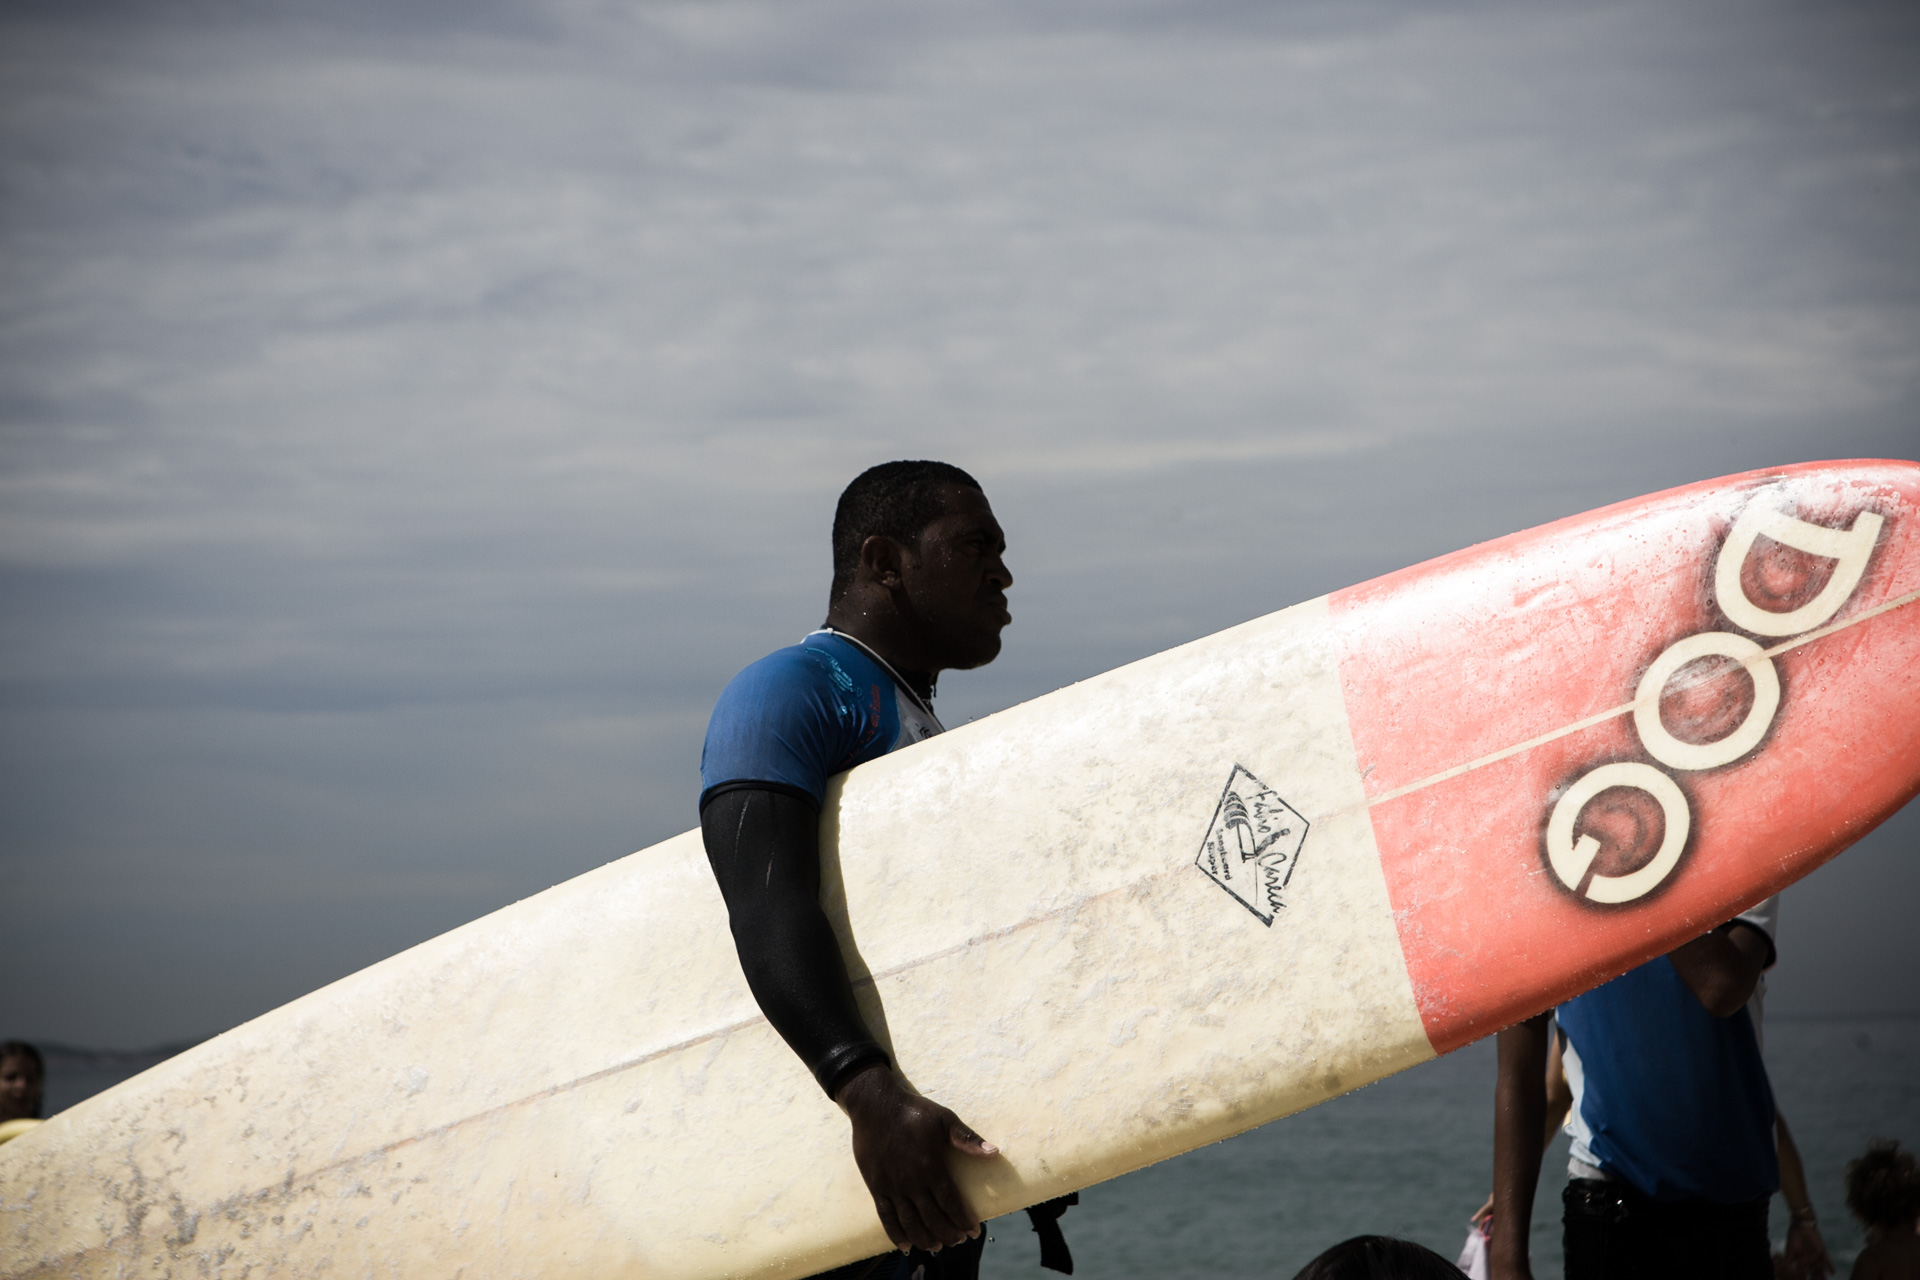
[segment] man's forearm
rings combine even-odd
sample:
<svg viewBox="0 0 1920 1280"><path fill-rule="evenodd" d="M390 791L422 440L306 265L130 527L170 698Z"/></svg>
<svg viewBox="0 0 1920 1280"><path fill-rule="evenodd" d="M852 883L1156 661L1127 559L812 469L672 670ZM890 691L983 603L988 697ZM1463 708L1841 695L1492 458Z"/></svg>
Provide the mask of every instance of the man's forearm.
<svg viewBox="0 0 1920 1280"><path fill-rule="evenodd" d="M1570 1113L1573 1100L1572 1089L1565 1073L1563 1037L1553 1034L1550 1027L1545 1078L1545 1116L1543 1126L1543 1153L1550 1146L1555 1134L1562 1126Z"/></svg>
<svg viewBox="0 0 1920 1280"><path fill-rule="evenodd" d="M1783 1114L1776 1112L1776 1124L1781 1190L1788 1212L1788 1225L1785 1256L1794 1274L1821 1280L1834 1270L1819 1229L1806 1182L1803 1164Z"/></svg>
<svg viewBox="0 0 1920 1280"><path fill-rule="evenodd" d="M955 1155L990 1158L998 1152L949 1109L914 1092L900 1080L860 1014L835 934L819 902L818 814L810 803L787 792L745 788L721 792L702 807L702 838L729 911L730 926L750 988L766 1017L849 1117L854 1159L871 1194L881 1225L896 1246L935 1250L978 1234L981 1224L955 1183L948 1162Z"/></svg>
<svg viewBox="0 0 1920 1280"><path fill-rule="evenodd" d="M831 1097L858 1070L890 1062L860 1014L833 929L817 902L754 905L734 915L733 935L747 983L763 1013Z"/></svg>
<svg viewBox="0 0 1920 1280"><path fill-rule="evenodd" d="M859 1013L837 938L819 902L818 815L808 803L784 792L738 789L718 794L701 810L703 841L728 908L731 930L749 988L770 1022L831 1095L858 1071L889 1061Z"/></svg>
<svg viewBox="0 0 1920 1280"><path fill-rule="evenodd" d="M1541 1161L1547 1105L1545 1082L1549 1028L1547 1014L1501 1031L1497 1037L1498 1069L1495 1104L1493 1222L1489 1261L1497 1276L1528 1276L1529 1230Z"/></svg>

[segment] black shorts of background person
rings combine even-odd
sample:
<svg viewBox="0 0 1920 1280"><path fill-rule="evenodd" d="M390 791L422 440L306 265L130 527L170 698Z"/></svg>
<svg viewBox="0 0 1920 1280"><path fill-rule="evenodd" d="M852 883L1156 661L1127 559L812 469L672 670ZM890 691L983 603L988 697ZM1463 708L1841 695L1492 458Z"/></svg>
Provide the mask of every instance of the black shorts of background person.
<svg viewBox="0 0 1920 1280"><path fill-rule="evenodd" d="M1641 1258L1662 1258L1666 1274L1702 1276L1733 1275L1771 1276L1772 1264L1768 1227L1769 1196L1731 1205L1700 1202L1667 1203L1651 1199L1624 1182L1570 1178L1563 1191L1563 1227L1569 1280L1639 1275Z"/></svg>

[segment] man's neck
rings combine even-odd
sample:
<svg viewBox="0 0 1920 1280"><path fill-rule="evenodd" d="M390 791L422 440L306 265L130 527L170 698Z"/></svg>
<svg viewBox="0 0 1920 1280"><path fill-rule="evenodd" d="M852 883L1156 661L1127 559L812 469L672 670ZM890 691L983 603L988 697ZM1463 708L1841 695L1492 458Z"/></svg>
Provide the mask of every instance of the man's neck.
<svg viewBox="0 0 1920 1280"><path fill-rule="evenodd" d="M891 634L892 629L870 616L848 616L840 609L829 611L824 627L858 642L884 661L903 683L923 701L930 702L935 695L938 671L926 669L924 663L914 663L914 646L902 642L900 637Z"/></svg>

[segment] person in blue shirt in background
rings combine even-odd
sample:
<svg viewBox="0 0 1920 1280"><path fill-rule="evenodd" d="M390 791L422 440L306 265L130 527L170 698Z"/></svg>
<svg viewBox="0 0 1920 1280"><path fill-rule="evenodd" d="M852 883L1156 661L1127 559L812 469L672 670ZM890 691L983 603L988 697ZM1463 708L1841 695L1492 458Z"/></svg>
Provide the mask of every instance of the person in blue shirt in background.
<svg viewBox="0 0 1920 1280"><path fill-rule="evenodd" d="M1773 1273L1767 1222L1768 1201L1780 1184L1775 1145L1776 1112L1748 1002L1775 957L1771 901L1558 1007L1575 1136L1564 1200L1566 1280L1684 1277L1688 1280L1770 1280ZM1550 1012L1498 1033L1493 1219L1487 1259L1492 1280L1530 1278L1528 1230L1545 1137Z"/></svg>
<svg viewBox="0 0 1920 1280"><path fill-rule="evenodd" d="M902 1253L851 1265L831 1274L867 1278L968 1274L977 1269L981 1224L952 1179L948 1156L990 1157L998 1151L949 1109L906 1088L857 1007L835 934L819 901L819 818L829 777L942 731L932 706L940 671L980 667L998 655L1009 617L1004 535L977 481L957 467L927 460L878 465L857 476L838 500L832 531L833 575L824 627L747 667L727 686L712 715L702 757L701 821L705 847L729 911L730 926L747 982L764 1015L850 1118L852 1151L886 1233Z"/></svg>

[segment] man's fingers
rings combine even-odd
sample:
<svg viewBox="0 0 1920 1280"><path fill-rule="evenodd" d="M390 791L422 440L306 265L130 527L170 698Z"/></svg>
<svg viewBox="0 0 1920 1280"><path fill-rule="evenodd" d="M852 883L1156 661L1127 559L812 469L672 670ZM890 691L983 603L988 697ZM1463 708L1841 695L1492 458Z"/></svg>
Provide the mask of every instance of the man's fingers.
<svg viewBox="0 0 1920 1280"><path fill-rule="evenodd" d="M956 1215L938 1194L938 1187L924 1185L916 1198L915 1207L926 1227L939 1246L955 1245L966 1239L968 1233L967 1216L963 1211Z"/></svg>
<svg viewBox="0 0 1920 1280"><path fill-rule="evenodd" d="M954 1229L938 1199L931 1184L942 1176L944 1170L924 1170L910 1185L911 1209L903 1205L902 1212L912 1214L920 1226L923 1238L917 1237L915 1243L929 1251L952 1242L955 1238ZM902 1196L903 1201L910 1197Z"/></svg>
<svg viewBox="0 0 1920 1280"><path fill-rule="evenodd" d="M949 1128L950 1141L954 1147L970 1155L981 1157L993 1156L999 1154L999 1149L979 1135L956 1117L951 1122Z"/></svg>
<svg viewBox="0 0 1920 1280"><path fill-rule="evenodd" d="M910 1244L909 1238L902 1227L890 1201L875 1197L875 1207L885 1232L890 1240L900 1251L905 1252Z"/></svg>
<svg viewBox="0 0 1920 1280"><path fill-rule="evenodd" d="M923 1220L920 1205L917 1200L903 1196L894 1203L895 1212L907 1239L914 1246L930 1251L938 1247L942 1242Z"/></svg>
<svg viewBox="0 0 1920 1280"><path fill-rule="evenodd" d="M958 1187L950 1177L942 1177L937 1180L931 1189L941 1211L961 1234L950 1242L957 1243L978 1233L980 1222L970 1210Z"/></svg>

